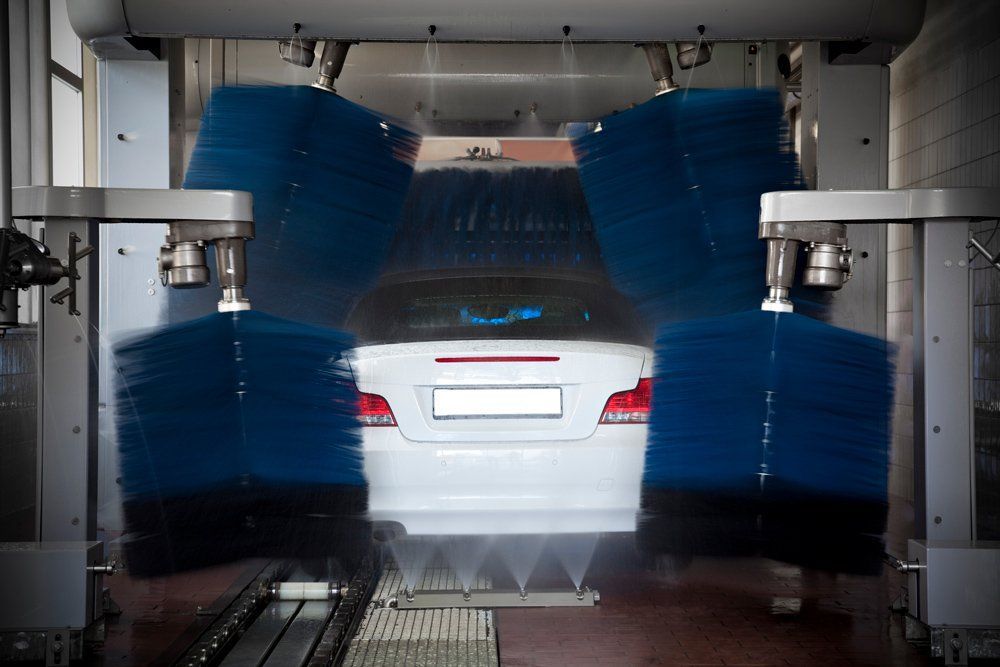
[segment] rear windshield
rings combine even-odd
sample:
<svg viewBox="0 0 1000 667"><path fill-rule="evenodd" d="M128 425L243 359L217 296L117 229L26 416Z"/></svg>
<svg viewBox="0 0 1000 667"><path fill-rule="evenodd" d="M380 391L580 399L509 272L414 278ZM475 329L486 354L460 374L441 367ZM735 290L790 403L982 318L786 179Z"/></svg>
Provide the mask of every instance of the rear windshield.
<svg viewBox="0 0 1000 667"><path fill-rule="evenodd" d="M372 344L475 339L515 339L591 341L648 344L634 313L624 297L608 286L570 279L535 277L449 277L381 286L362 299L351 315L348 325L362 344Z"/></svg>

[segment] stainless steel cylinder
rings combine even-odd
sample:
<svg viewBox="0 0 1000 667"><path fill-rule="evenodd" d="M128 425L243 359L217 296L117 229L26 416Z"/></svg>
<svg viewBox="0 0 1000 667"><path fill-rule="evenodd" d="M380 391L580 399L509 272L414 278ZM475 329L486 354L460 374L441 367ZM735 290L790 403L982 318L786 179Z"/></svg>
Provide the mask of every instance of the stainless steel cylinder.
<svg viewBox="0 0 1000 667"><path fill-rule="evenodd" d="M780 239L769 238L767 244L766 285L770 287L778 287L790 289L794 283L796 260L799 242L791 239Z"/></svg>
<svg viewBox="0 0 1000 667"><path fill-rule="evenodd" d="M38 254L22 255L23 256L11 260L7 267L8 272L19 284L46 285L53 285L66 276L68 272L59 259Z"/></svg>
<svg viewBox="0 0 1000 667"><path fill-rule="evenodd" d="M245 295L244 290L247 280L246 249L246 238L223 238L214 241L219 284L222 288L223 297L218 303L218 311L223 312L230 312L250 309L250 301Z"/></svg>
<svg viewBox="0 0 1000 667"><path fill-rule="evenodd" d="M802 276L802 282L804 286L828 290L836 290L841 288L851 268L850 249L835 245L819 243L810 243L806 248L806 261Z"/></svg>
<svg viewBox="0 0 1000 667"><path fill-rule="evenodd" d="M641 44L650 69L651 75L656 85L655 95L660 95L676 90L678 86L673 79L673 68L667 44L659 42Z"/></svg>
<svg viewBox="0 0 1000 667"><path fill-rule="evenodd" d="M242 287L246 285L247 281L246 250L246 240L241 238L216 239L214 243L215 249L219 283L221 287Z"/></svg>
<svg viewBox="0 0 1000 667"><path fill-rule="evenodd" d="M768 295L762 302L762 309L767 311L782 312L792 312L793 306L789 299L790 289L794 283L796 258L799 242L791 239L777 238L767 238L767 245L766 283L769 289Z"/></svg>
<svg viewBox="0 0 1000 667"><path fill-rule="evenodd" d="M352 43L347 41L333 41L329 40L324 43L320 65L319 74L313 85L329 92L336 92L334 85L335 81L341 74L347 55Z"/></svg>
<svg viewBox="0 0 1000 667"><path fill-rule="evenodd" d="M203 287L209 284L210 280L209 270L207 265L205 244L198 242L184 242L161 247L160 260L161 274L165 273L167 284L180 289Z"/></svg>
<svg viewBox="0 0 1000 667"><path fill-rule="evenodd" d="M277 582L271 586L271 593L275 599L282 600L319 601L337 599L341 594L345 585L331 582Z"/></svg>

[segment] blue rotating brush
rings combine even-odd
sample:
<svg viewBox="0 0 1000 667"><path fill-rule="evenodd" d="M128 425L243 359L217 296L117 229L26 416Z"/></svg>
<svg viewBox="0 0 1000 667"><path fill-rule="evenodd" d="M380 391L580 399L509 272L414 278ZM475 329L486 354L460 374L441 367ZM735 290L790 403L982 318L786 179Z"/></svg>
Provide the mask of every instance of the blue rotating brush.
<svg viewBox="0 0 1000 667"><path fill-rule="evenodd" d="M765 191L799 189L799 172L779 97L774 90L737 89L733 90L693 90L658 96L635 108L601 120L599 130L577 137L573 143L584 191L608 272L618 289L628 296L651 324L743 311L759 304L765 257L763 246L756 237L759 196Z"/></svg>
<svg viewBox="0 0 1000 667"><path fill-rule="evenodd" d="M208 103L184 187L248 190L254 194L255 239L247 245L248 295L257 311L200 316L216 310L216 290L172 291L170 301L170 326L126 341L115 350L120 371L116 408L129 568L136 575L154 575L252 556L338 557L346 565L363 555L371 543L355 388L344 354L353 346L351 337L332 328L340 325L355 299L373 284L381 270L397 224L419 145L419 136L329 92L307 87L237 87L217 89Z"/></svg>
<svg viewBox="0 0 1000 667"><path fill-rule="evenodd" d="M709 554L761 553L785 561L844 572L877 573L881 563L887 504L888 443L893 395L893 348L881 339L832 326L798 314L755 311L672 324L661 328L656 343L656 373L643 491L644 518L639 539L654 551Z"/></svg>
<svg viewBox="0 0 1000 667"><path fill-rule="evenodd" d="M127 537L125 553L130 574L151 576L254 556L293 557L336 556L345 564L354 562L369 543L370 533L355 385L344 355L353 345L350 337L334 330L304 325L253 311L219 313L145 333L115 347L118 368L116 421Z"/></svg>
<svg viewBox="0 0 1000 667"><path fill-rule="evenodd" d="M183 186L188 189L233 189L253 192L256 239L247 245L248 294L255 308L297 321L339 327L357 298L372 286L383 267L412 174L421 138L394 122L334 94L308 86L254 87L217 87L207 105ZM178 322L212 311L215 297L206 289L171 294L170 319Z"/></svg>
<svg viewBox="0 0 1000 667"><path fill-rule="evenodd" d="M475 267L500 267L559 268L604 272L599 249L576 170L572 165L545 165L510 162L459 162L451 161L416 170L403 210L400 228L392 246L386 272Z"/></svg>
<svg viewBox="0 0 1000 667"><path fill-rule="evenodd" d="M609 275L651 323L660 327L655 349L657 366L638 540L650 551L681 556L760 554L837 571L876 572L880 565L885 517L892 367L887 343L795 314L778 315L756 311L764 294L765 246L756 236L761 193L802 187L780 100L774 91L742 89L674 92L602 121L598 129L573 140L582 182Z"/></svg>

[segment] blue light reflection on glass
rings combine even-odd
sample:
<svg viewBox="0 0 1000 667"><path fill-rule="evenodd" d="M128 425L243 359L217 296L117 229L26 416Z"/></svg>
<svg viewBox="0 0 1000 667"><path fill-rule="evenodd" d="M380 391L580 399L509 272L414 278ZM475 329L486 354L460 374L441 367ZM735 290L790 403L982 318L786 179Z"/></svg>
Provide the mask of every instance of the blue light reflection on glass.
<svg viewBox="0 0 1000 667"><path fill-rule="evenodd" d="M506 315L503 317L486 318L473 315L469 312L469 307L467 306L460 309L462 323L477 326L503 326L512 324L519 321L536 319L541 318L544 306L517 306L510 308Z"/></svg>

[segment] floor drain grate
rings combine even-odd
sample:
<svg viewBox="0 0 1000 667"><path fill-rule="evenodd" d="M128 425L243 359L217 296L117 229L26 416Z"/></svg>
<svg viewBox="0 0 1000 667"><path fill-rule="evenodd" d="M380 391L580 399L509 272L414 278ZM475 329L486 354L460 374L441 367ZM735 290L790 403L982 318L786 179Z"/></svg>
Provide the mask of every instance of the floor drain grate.
<svg viewBox="0 0 1000 667"><path fill-rule="evenodd" d="M493 667L499 665L498 650L492 611L475 609L402 610L378 607L373 601L367 609L356 636L352 639L343 663L346 667L384 665L408 665L418 667L434 665L472 665ZM424 590L460 591L462 587L452 570L445 567L432 567L427 570L417 588ZM402 573L390 562L384 570L373 597L377 600L398 594L404 587ZM490 589L489 580L480 576L474 588Z"/></svg>

